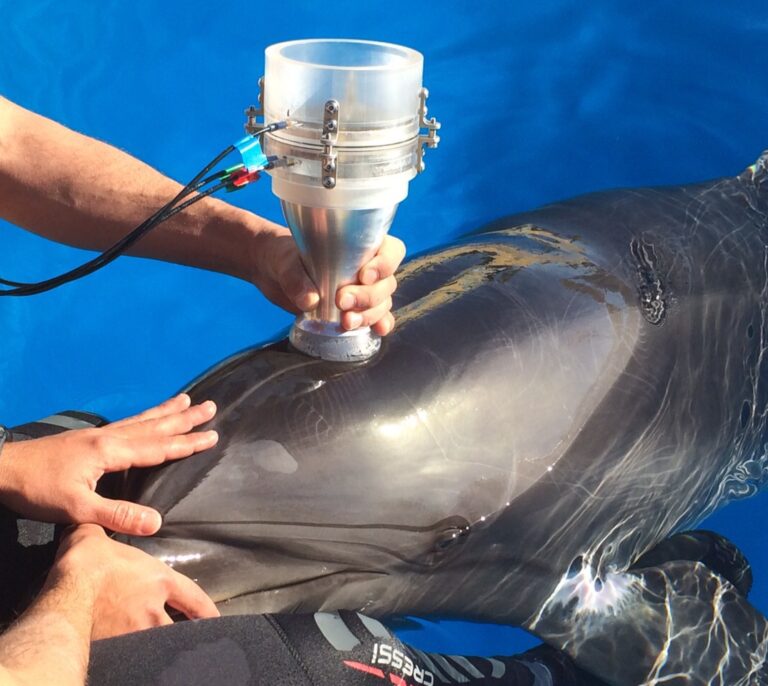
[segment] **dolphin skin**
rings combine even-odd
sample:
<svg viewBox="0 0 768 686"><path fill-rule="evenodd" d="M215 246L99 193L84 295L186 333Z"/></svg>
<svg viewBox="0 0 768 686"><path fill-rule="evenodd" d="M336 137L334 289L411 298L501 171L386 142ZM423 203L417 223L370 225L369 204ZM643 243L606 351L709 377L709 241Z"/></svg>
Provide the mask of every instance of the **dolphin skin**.
<svg viewBox="0 0 768 686"><path fill-rule="evenodd" d="M486 230L412 260L402 269L395 305L398 325L375 358L363 364L332 363L304 357L283 340L233 356L190 385L193 400L214 399L220 410L210 425L221 433L217 447L192 459L129 474L122 495L160 509L165 521L157 537L130 541L198 580L227 614L351 609L378 616L402 613L483 620L524 626L572 656L579 665L611 684L766 684L767 623L737 588L700 560L642 558L654 546L697 522L727 501L759 491L768 474L766 423L768 407L768 153L738 176L682 187L608 191L592 194L498 221Z"/></svg>

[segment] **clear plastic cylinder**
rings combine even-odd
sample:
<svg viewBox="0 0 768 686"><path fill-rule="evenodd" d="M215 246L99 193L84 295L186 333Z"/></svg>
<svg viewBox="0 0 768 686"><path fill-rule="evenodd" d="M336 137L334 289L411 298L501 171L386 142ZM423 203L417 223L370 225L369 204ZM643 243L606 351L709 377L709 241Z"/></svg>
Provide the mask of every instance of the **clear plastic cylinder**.
<svg viewBox="0 0 768 686"><path fill-rule="evenodd" d="M336 99L341 106L337 144L342 147L351 146L365 147L397 144L418 135L419 92L422 84L423 58L419 52L403 46L371 41L336 39L287 41L266 48L264 108L266 122L288 119L301 124L281 131L276 138L299 143L317 140L322 129L325 101Z"/></svg>

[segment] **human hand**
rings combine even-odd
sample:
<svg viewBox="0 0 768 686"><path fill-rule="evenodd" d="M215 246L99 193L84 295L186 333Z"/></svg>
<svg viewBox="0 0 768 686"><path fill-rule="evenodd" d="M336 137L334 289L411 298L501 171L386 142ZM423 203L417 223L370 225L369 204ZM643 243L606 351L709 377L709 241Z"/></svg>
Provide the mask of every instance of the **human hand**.
<svg viewBox="0 0 768 686"><path fill-rule="evenodd" d="M54 565L45 585L77 585L78 591L93 601L92 641L130 632L174 623L166 609L166 605L193 619L220 616L216 606L199 586L164 563L140 550L110 539L101 527L89 523L69 529L62 539Z"/></svg>
<svg viewBox="0 0 768 686"><path fill-rule="evenodd" d="M317 307L320 297L316 287L304 268L297 246L288 229L265 221L265 227L259 232L256 250L251 259L256 268L251 279L272 302L292 312L309 312ZM336 295L336 305L342 312L342 326L348 330L369 325L379 335L387 335L394 327L394 318L390 311L392 306L392 295L398 285L394 274L405 256L405 246L402 241L392 236L387 235L377 253L358 273L359 284L351 284L340 288Z"/></svg>
<svg viewBox="0 0 768 686"><path fill-rule="evenodd" d="M60 523L94 523L117 532L135 535L151 535L161 527L161 516L156 510L129 502L106 499L95 492L97 482L105 473L124 470L133 467L147 467L190 456L215 445L219 436L213 431L189 433L196 427L215 416L216 408L211 401L190 407L190 397L182 394L140 414L101 428L67 431L54 436L6 444L0 456L0 501L18 514L37 520Z"/></svg>

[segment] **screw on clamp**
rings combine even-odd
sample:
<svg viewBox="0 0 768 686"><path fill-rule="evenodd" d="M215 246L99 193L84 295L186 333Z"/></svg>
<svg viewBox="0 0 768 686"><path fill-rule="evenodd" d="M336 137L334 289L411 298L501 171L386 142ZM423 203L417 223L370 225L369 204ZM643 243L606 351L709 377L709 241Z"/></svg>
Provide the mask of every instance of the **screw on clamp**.
<svg viewBox="0 0 768 686"><path fill-rule="evenodd" d="M428 129L426 134L420 133L418 140L416 169L418 173L424 172L426 166L424 162L425 147L432 148L438 147L441 138L436 133L441 127L440 122L434 117L428 120L426 117L428 110L426 103L429 93L426 88L422 88L419 93L420 106L419 107L419 129Z"/></svg>
<svg viewBox="0 0 768 686"><path fill-rule="evenodd" d="M329 190L335 188L337 180L337 155L334 147L337 141L339 124L338 125L340 105L337 100L329 100L324 104L323 125L321 140L324 147L321 155L322 185Z"/></svg>
<svg viewBox="0 0 768 686"><path fill-rule="evenodd" d="M257 121L257 117L263 117L264 113L264 78L263 76L258 80L259 91L258 100L259 106L257 107L253 105L249 106L244 112L247 118L247 120L244 126L246 133L252 134L262 128L263 124Z"/></svg>

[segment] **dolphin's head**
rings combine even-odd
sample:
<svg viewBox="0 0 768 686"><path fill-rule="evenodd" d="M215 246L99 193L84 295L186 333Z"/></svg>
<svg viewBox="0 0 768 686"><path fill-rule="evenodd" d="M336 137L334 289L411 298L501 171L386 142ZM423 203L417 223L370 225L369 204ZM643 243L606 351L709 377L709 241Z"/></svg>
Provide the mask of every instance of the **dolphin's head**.
<svg viewBox="0 0 768 686"><path fill-rule="evenodd" d="M211 424L220 434L219 444L208 452L149 473L135 475L129 496L162 511L165 525L156 537L131 541L199 581L215 600L231 611L309 610L346 607L374 611L431 611L421 600L441 582L495 584L521 559L505 512L532 486L547 477L583 421L621 370L628 348L620 339L628 331L620 288L588 281L597 277L581 253L551 238L522 230L513 235L491 235L410 263L401 281L397 330L384 341L381 354L364 364L330 363L308 358L280 343L240 354L208 373L188 390L194 400L213 399L220 410Z"/></svg>

